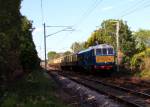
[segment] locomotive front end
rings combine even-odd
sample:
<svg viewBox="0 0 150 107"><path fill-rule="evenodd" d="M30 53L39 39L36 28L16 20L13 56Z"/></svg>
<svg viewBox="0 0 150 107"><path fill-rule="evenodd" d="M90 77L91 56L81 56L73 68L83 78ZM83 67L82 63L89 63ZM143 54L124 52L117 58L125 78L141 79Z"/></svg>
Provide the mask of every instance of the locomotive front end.
<svg viewBox="0 0 150 107"><path fill-rule="evenodd" d="M105 45L101 47L96 48L95 51L95 63L96 61L94 68L97 69L106 70L110 70L114 68L115 64L115 53L113 47L109 45L106 45L105 47Z"/></svg>

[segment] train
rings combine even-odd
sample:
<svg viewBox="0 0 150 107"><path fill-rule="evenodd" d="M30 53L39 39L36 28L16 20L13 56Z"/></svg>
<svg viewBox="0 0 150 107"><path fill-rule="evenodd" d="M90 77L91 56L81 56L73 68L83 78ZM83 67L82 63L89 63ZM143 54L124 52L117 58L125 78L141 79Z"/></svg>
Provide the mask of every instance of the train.
<svg viewBox="0 0 150 107"><path fill-rule="evenodd" d="M103 71L105 70L110 71L110 70L114 71L116 67L116 56L114 48L112 45L104 44L100 44L98 45L89 47L88 49L83 50L79 52L64 56L62 56L56 59L50 60L48 64L52 67L63 70L73 70L84 69L86 71Z"/></svg>

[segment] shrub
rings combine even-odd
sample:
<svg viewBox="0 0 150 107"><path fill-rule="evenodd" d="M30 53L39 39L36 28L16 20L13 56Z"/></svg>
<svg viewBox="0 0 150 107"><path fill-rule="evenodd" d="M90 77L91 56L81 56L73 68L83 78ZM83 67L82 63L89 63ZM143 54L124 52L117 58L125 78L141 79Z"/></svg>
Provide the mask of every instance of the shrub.
<svg viewBox="0 0 150 107"><path fill-rule="evenodd" d="M144 51L140 53L134 55L132 58L130 64L131 62L131 66L132 70L136 70L134 69L139 70L150 70L149 65L150 67L150 48L149 48Z"/></svg>

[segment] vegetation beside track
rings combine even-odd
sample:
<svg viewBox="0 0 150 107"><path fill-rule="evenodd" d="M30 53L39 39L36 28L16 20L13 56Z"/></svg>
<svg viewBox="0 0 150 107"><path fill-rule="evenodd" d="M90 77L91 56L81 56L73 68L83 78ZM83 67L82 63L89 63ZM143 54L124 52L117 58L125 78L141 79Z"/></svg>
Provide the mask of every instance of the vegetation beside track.
<svg viewBox="0 0 150 107"><path fill-rule="evenodd" d="M137 70L136 71L135 75L138 76L142 78L149 78L150 80L150 48L148 48L144 51L134 55L131 61L131 65L133 70Z"/></svg>
<svg viewBox="0 0 150 107"><path fill-rule="evenodd" d="M43 73L44 72L38 71L34 71L27 76L26 76L20 80L19 81L15 81L11 86L6 87L4 93L5 93L1 101L1 102L0 106L3 107L70 107L61 101L56 97L57 89L58 91L56 83L51 79L46 77Z"/></svg>

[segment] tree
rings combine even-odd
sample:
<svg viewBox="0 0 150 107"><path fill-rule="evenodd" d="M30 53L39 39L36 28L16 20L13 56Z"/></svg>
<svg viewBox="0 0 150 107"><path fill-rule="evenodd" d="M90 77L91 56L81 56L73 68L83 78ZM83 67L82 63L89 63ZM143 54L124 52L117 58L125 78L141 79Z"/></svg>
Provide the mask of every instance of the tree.
<svg viewBox="0 0 150 107"><path fill-rule="evenodd" d="M70 51L67 51L63 53L64 56L72 54Z"/></svg>
<svg viewBox="0 0 150 107"><path fill-rule="evenodd" d="M85 42L79 43L81 42L74 42L71 47L72 51L75 53L80 51L84 49L85 49Z"/></svg>
<svg viewBox="0 0 150 107"><path fill-rule="evenodd" d="M136 39L138 46L139 44L139 43L143 45L145 45L145 47L150 47L150 30L148 30L140 29L139 31L135 32L134 31L134 35Z"/></svg>
<svg viewBox="0 0 150 107"><path fill-rule="evenodd" d="M119 42L121 51L125 54L125 53L129 54L127 56L131 57L136 51L135 44L135 39L132 34L131 30L129 29L128 25L121 20L120 20L108 19L110 20L103 21L101 25L101 28L100 28L92 33L90 37L87 41L87 45L90 46L96 43L94 42L96 41L101 44L105 43L110 44L114 46L116 49L116 21L119 21L120 27L119 34L120 38L119 36Z"/></svg>
<svg viewBox="0 0 150 107"><path fill-rule="evenodd" d="M49 60L55 58L55 56L58 54L54 51L50 51L49 53L48 51L48 58Z"/></svg>
<svg viewBox="0 0 150 107"><path fill-rule="evenodd" d="M19 36L21 35L21 15L19 10L20 8L21 0L11 0L7 1L3 0L0 0L0 76L2 80L7 80L12 78L15 73L16 72L20 72L24 71L22 69L21 63L19 58L20 54L19 48L20 44L20 40Z"/></svg>
<svg viewBox="0 0 150 107"><path fill-rule="evenodd" d="M87 47L96 45L98 42L98 44L102 44L105 43L105 42L102 29L97 29L99 30L95 30L91 35L89 39L87 40L86 45Z"/></svg>
<svg viewBox="0 0 150 107"><path fill-rule="evenodd" d="M25 69L30 69L35 68L39 66L39 58L38 58L32 38L31 32L30 29L32 28L32 24L26 18L21 15L20 10L21 0L0 0L0 81L8 80L12 80L13 79L17 76L21 74L27 70Z"/></svg>
<svg viewBox="0 0 150 107"><path fill-rule="evenodd" d="M21 18L21 23L22 21L21 25L22 29L21 27L20 43L20 59L23 69L29 71L30 69L30 71L34 69L36 69L40 66L38 66L40 62L40 60L37 55L37 51L36 51L32 36L32 25L31 21L27 20L27 18L23 16Z"/></svg>

